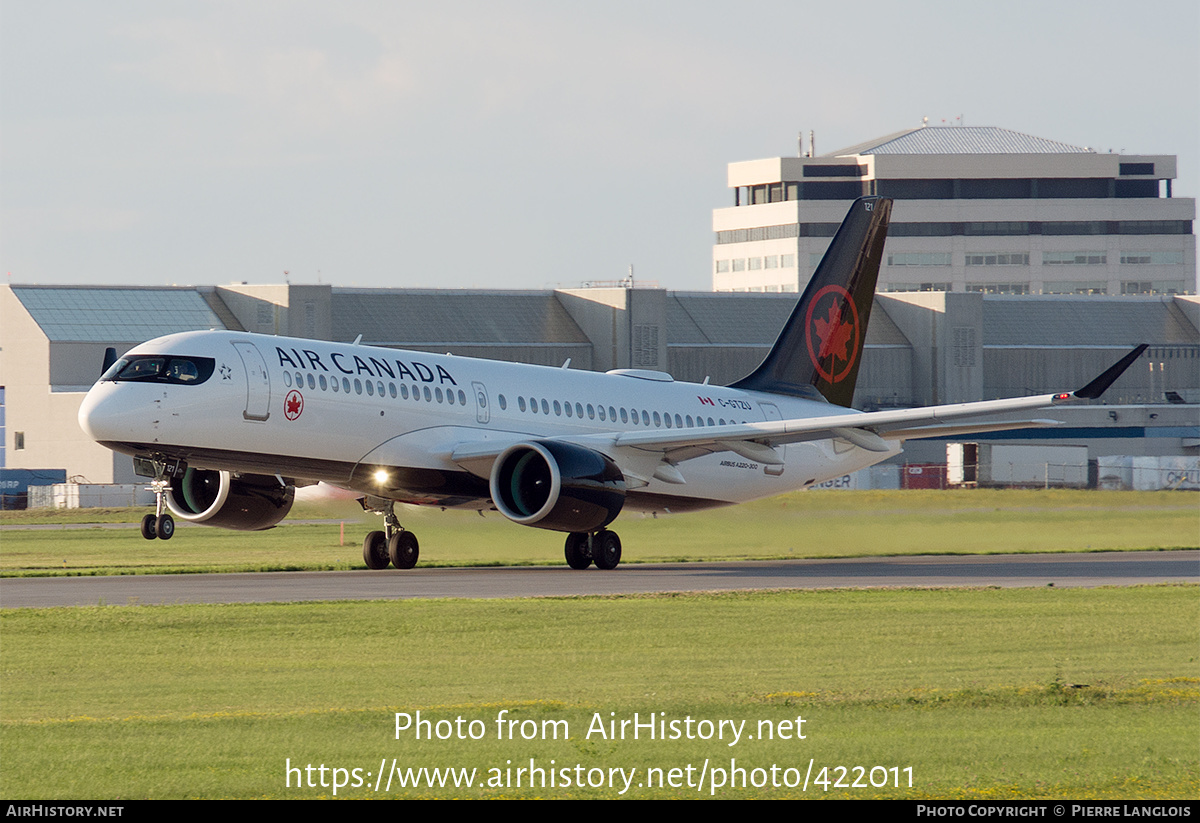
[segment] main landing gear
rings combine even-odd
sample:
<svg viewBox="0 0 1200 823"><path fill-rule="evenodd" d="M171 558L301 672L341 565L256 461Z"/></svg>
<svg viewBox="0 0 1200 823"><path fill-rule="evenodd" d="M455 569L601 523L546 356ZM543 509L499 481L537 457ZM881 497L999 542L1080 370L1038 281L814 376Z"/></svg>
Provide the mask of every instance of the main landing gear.
<svg viewBox="0 0 1200 823"><path fill-rule="evenodd" d="M142 520L140 530L144 539L150 540L157 539L168 540L173 537L175 529L174 519L166 510L165 497L171 490L171 478L181 475L186 467L181 461L162 462L155 461L144 461L153 467L153 479L150 484L150 488L155 494L156 500L155 513L145 515Z"/></svg>
<svg viewBox="0 0 1200 823"><path fill-rule="evenodd" d="M611 570L617 567L621 558L621 543L617 533L605 529L594 533L570 533L566 539L564 552L567 564L573 569L580 570L586 569L593 563L601 570Z"/></svg>
<svg viewBox="0 0 1200 823"><path fill-rule="evenodd" d="M411 532L404 530L394 512L394 504L390 501L382 501L377 505L369 503L366 498L358 500L364 509L384 516L385 529L381 531L371 531L366 535L363 545L363 558L368 568L372 570L386 569L389 563L399 569L411 569L416 565L419 555L419 545L416 536Z"/></svg>

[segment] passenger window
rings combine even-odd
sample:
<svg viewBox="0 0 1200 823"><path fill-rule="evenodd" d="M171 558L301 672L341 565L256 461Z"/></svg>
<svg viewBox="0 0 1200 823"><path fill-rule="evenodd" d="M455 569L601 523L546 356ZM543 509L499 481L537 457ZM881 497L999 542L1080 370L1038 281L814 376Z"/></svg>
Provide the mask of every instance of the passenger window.
<svg viewBox="0 0 1200 823"><path fill-rule="evenodd" d="M643 423L643 425L648 426L650 425L649 415L647 410L642 410L641 414Z"/></svg>
<svg viewBox="0 0 1200 823"><path fill-rule="evenodd" d="M554 404L554 411L556 416L561 416L561 409L559 401L555 399Z"/></svg>
<svg viewBox="0 0 1200 823"><path fill-rule="evenodd" d="M544 397L541 401L541 405L542 413L546 415L550 414L550 407L548 402Z"/></svg>
<svg viewBox="0 0 1200 823"><path fill-rule="evenodd" d="M627 424L628 420L627 411L622 407L620 414L622 424Z"/></svg>
<svg viewBox="0 0 1200 823"><path fill-rule="evenodd" d="M366 391L369 396L374 396L374 384L370 381L366 381Z"/></svg>
<svg viewBox="0 0 1200 823"><path fill-rule="evenodd" d="M504 394L500 394L498 399L501 411L506 410L507 406L507 402Z"/></svg>
<svg viewBox="0 0 1200 823"><path fill-rule="evenodd" d="M460 389L458 392L459 404L465 406L466 404L466 397L464 392ZM502 410L504 407L502 405Z"/></svg>
<svg viewBox="0 0 1200 823"><path fill-rule="evenodd" d="M595 419L595 411L593 405L589 403L587 406L587 413L589 419Z"/></svg>
<svg viewBox="0 0 1200 823"><path fill-rule="evenodd" d="M661 427L662 423L660 415L658 411L653 412L653 419L655 427Z"/></svg>
<svg viewBox="0 0 1200 823"><path fill-rule="evenodd" d="M322 391L326 391L328 387L328 383L326 378L323 374L319 378L320 387Z"/></svg>
<svg viewBox="0 0 1200 823"><path fill-rule="evenodd" d="M565 410L567 417L573 417L573 412L572 407L570 401L564 402Z"/></svg>
<svg viewBox="0 0 1200 823"><path fill-rule="evenodd" d="M426 402L432 402L432 396L430 388L428 386L424 386L423 392L424 398Z"/></svg>
<svg viewBox="0 0 1200 823"><path fill-rule="evenodd" d="M518 396L518 407L521 412L526 412L526 402L523 396Z"/></svg>
<svg viewBox="0 0 1200 823"><path fill-rule="evenodd" d="M683 422L679 414L676 413L674 416L675 423L677 428L683 428ZM689 425L690 427L690 422Z"/></svg>
<svg viewBox="0 0 1200 823"><path fill-rule="evenodd" d="M350 391L350 383L348 378L344 377L343 376L342 381L343 391L348 394Z"/></svg>

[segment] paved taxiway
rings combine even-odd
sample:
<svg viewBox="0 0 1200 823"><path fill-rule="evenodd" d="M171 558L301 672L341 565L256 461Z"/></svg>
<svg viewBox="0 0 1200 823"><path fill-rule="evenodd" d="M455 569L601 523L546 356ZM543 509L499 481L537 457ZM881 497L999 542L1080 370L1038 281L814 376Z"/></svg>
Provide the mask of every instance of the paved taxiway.
<svg viewBox="0 0 1200 823"><path fill-rule="evenodd" d="M299 572L51 578L7 578L0 580L0 607L40 607L107 604L230 603L419 598L487 598L625 594L659 592L862 587L952 587L975 586L1026 587L1035 586L1086 587L1159 583L1200 583L1200 551L905 557L813 560L652 564L627 564L612 572L574 571L564 567L418 569L402 571Z"/></svg>

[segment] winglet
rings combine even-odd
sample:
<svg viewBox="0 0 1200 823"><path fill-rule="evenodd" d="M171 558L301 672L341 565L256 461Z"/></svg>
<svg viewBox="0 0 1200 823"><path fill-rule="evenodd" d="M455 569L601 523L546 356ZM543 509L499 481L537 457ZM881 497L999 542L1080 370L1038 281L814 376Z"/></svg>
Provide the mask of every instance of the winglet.
<svg viewBox="0 0 1200 823"><path fill-rule="evenodd" d="M1149 346L1144 343L1136 347L1119 361L1085 386L1072 393L1074 397L1082 399L1095 399L1100 397L1127 369Z"/></svg>

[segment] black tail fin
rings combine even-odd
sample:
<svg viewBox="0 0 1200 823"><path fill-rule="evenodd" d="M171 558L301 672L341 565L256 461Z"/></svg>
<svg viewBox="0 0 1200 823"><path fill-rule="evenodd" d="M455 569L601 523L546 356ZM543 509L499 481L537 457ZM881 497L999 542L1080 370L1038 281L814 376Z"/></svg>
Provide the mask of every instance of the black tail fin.
<svg viewBox="0 0 1200 823"><path fill-rule="evenodd" d="M793 313L764 361L748 376L730 385L736 388L796 396L816 397L816 391L831 403L846 407L851 406L893 201L875 196L856 199L830 244Z"/></svg>

